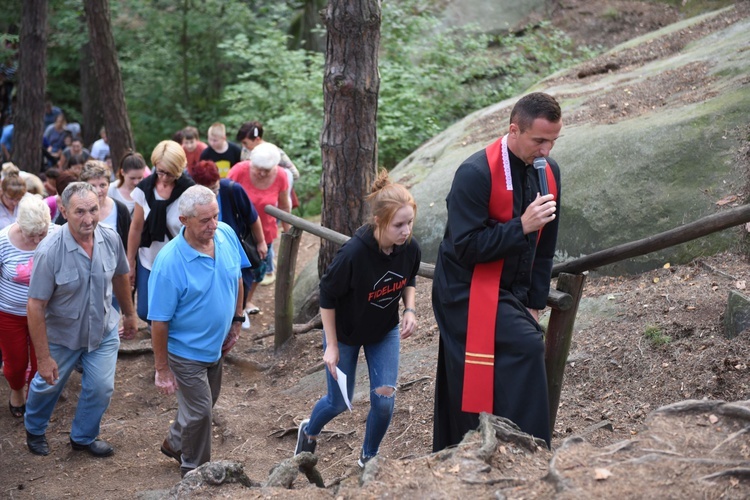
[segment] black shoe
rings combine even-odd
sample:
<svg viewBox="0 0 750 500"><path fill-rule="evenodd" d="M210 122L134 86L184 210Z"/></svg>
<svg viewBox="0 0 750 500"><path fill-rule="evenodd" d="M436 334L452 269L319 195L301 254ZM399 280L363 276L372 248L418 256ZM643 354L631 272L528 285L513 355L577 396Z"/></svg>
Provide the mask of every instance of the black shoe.
<svg viewBox="0 0 750 500"><path fill-rule="evenodd" d="M110 444L105 441L97 439L87 445L80 444L75 442L71 438L70 442L73 450L80 451L88 451L92 455L96 457L106 457L112 455L114 452L114 448Z"/></svg>
<svg viewBox="0 0 750 500"><path fill-rule="evenodd" d="M294 454L295 456L302 452L309 452L314 454L316 447L317 443L315 439L311 439L307 435L304 430L309 422L309 419L304 419L300 424L298 430L298 437L296 446Z"/></svg>
<svg viewBox="0 0 750 500"><path fill-rule="evenodd" d="M181 477L184 478L186 474L194 470L195 470L195 468L187 467L181 467L180 471L181 473Z"/></svg>
<svg viewBox="0 0 750 500"><path fill-rule="evenodd" d="M27 445L31 453L36 455L45 456L49 454L49 447L48 443L44 434L40 435L35 435L30 433L26 430L27 441Z"/></svg>
<svg viewBox="0 0 750 500"><path fill-rule="evenodd" d="M174 459L181 464L181 451L177 451L173 450L169 443L167 439L165 439L160 449L163 454L169 457Z"/></svg>
<svg viewBox="0 0 750 500"><path fill-rule="evenodd" d="M25 404L20 406L14 406L9 401L9 408L11 415L15 418L22 418L24 415L26 410L26 406Z"/></svg>

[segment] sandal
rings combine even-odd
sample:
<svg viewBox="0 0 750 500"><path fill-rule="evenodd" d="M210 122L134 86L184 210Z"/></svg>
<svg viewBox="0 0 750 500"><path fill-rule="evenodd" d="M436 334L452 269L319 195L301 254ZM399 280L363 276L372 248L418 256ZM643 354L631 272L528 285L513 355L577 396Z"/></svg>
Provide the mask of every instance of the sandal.
<svg viewBox="0 0 750 500"><path fill-rule="evenodd" d="M26 406L25 404L21 406L14 406L9 402L9 409L12 416L16 418L22 418L24 415L26 410Z"/></svg>

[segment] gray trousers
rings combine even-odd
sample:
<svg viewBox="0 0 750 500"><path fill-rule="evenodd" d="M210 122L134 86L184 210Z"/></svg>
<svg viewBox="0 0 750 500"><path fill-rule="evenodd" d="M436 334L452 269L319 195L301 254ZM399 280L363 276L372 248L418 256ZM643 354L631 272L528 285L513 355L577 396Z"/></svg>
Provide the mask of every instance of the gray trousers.
<svg viewBox="0 0 750 500"><path fill-rule="evenodd" d="M167 440L173 450L182 450L182 468L195 468L211 460L212 410L220 394L222 375L223 357L214 363L209 363L190 360L170 354L168 356L168 364L175 377L177 385L178 414L170 428Z"/></svg>

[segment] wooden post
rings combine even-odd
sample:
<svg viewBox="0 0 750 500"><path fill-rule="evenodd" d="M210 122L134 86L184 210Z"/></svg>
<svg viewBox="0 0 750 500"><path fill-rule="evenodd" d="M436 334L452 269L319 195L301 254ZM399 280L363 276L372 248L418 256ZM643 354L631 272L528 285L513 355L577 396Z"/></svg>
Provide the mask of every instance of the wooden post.
<svg viewBox="0 0 750 500"><path fill-rule="evenodd" d="M557 290L569 294L573 300L572 307L566 310L552 309L545 340L545 361L547 377L550 423L551 434L553 432L559 405L564 373L573 333L574 323L578 308L581 299L585 281L585 275L581 274L576 275L561 273L558 278L557 285Z"/></svg>
<svg viewBox="0 0 750 500"><path fill-rule="evenodd" d="M293 334L293 302L292 298L297 256L303 230L292 225L289 231L282 234L279 249L277 263L277 278L275 288L275 320L274 345L276 352Z"/></svg>

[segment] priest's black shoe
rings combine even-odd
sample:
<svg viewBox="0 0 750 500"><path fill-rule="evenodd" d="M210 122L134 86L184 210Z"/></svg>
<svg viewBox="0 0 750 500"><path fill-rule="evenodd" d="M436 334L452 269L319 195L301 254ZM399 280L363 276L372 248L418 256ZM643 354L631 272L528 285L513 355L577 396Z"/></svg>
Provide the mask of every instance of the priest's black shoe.
<svg viewBox="0 0 750 500"><path fill-rule="evenodd" d="M27 445L31 453L38 455L45 456L49 454L49 447L45 434L39 435L32 434L26 431L27 441Z"/></svg>
<svg viewBox="0 0 750 500"><path fill-rule="evenodd" d="M71 439L70 442L73 450L80 451L88 451L92 455L96 457L106 457L112 455L114 452L114 448L110 444L105 441L97 439L91 443L87 445L80 444L75 442Z"/></svg>

